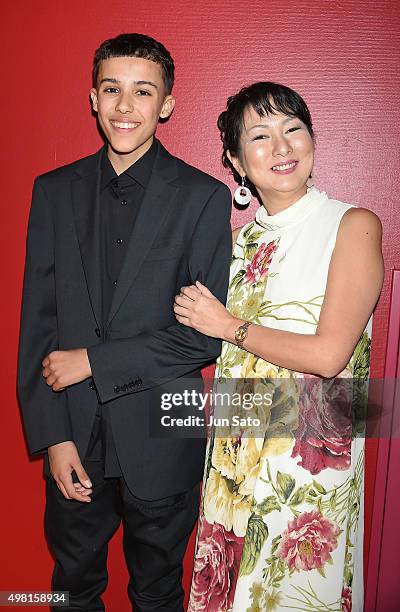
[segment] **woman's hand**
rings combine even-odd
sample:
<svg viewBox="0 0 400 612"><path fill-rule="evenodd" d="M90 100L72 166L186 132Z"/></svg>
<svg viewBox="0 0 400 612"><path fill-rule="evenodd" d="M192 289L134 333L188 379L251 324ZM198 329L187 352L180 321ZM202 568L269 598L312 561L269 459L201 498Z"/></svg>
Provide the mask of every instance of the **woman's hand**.
<svg viewBox="0 0 400 612"><path fill-rule="evenodd" d="M232 316L216 297L204 286L198 280L195 285L182 288L180 294L175 297L174 310L176 318L181 324L191 327L204 334L211 337L225 339L231 335L230 330L237 328L240 322Z"/></svg>

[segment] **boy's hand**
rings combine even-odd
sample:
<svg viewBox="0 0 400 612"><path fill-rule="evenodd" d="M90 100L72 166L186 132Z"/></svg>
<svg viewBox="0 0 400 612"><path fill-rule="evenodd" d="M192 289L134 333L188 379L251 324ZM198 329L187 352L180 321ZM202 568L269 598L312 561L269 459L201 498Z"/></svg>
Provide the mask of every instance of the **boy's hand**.
<svg viewBox="0 0 400 612"><path fill-rule="evenodd" d="M60 391L73 384L79 383L92 375L86 348L75 349L63 351L54 351L47 355L42 362L43 370L42 374L46 380L47 385L51 386L54 391Z"/></svg>
<svg viewBox="0 0 400 612"><path fill-rule="evenodd" d="M71 441L67 441L48 447L48 454L51 474L61 492L66 499L73 499L83 502L91 502L90 496L93 490L91 482L88 475L84 469L80 460L75 444ZM71 475L74 470L79 480L79 483L73 483Z"/></svg>

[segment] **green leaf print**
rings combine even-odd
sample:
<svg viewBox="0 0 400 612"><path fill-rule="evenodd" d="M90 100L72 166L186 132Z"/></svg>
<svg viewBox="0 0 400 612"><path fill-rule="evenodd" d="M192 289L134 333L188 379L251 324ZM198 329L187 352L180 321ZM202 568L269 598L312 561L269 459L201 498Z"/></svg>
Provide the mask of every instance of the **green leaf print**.
<svg viewBox="0 0 400 612"><path fill-rule="evenodd" d="M271 553L274 554L278 548L280 542L283 536L279 535L274 538L273 539L271 545Z"/></svg>
<svg viewBox="0 0 400 612"><path fill-rule="evenodd" d="M268 536L268 529L262 518L252 515L249 520L242 555L239 573L239 576L249 575L253 570L258 560L263 546Z"/></svg>
<svg viewBox="0 0 400 612"><path fill-rule="evenodd" d="M307 484L302 486L295 490L292 496L289 501L289 505L291 506L295 506L300 504L304 502L307 494L308 493L311 486L310 484Z"/></svg>
<svg viewBox="0 0 400 612"><path fill-rule="evenodd" d="M346 565L344 569L344 577L346 585L350 587L352 586L353 575L348 565Z"/></svg>
<svg viewBox="0 0 400 612"><path fill-rule="evenodd" d="M256 230L247 236L246 238L248 242L256 242L263 236L264 232L264 230L258 231Z"/></svg>
<svg viewBox="0 0 400 612"><path fill-rule="evenodd" d="M263 516L275 510L281 511L281 507L278 502L277 498L273 495L265 498L263 501L256 505L256 513Z"/></svg>
<svg viewBox="0 0 400 612"><path fill-rule="evenodd" d="M329 503L331 511L334 512L336 509L337 490L338 489L334 489L334 490L330 498Z"/></svg>
<svg viewBox="0 0 400 612"><path fill-rule="evenodd" d="M370 349L371 341L366 331L364 331L360 339L357 344L350 362L349 366L354 378L359 378L364 379L368 377L369 373L370 353Z"/></svg>
<svg viewBox="0 0 400 612"><path fill-rule="evenodd" d="M263 571L263 579L266 584L270 587L274 587L279 588L284 577L287 572L287 567L284 560L279 558L275 554L266 559L266 566Z"/></svg>
<svg viewBox="0 0 400 612"><path fill-rule="evenodd" d="M286 502L289 498L293 491L295 486L295 479L289 474L282 473L278 471L276 479L277 489L278 492L283 501Z"/></svg>
<svg viewBox="0 0 400 612"><path fill-rule="evenodd" d="M326 493L326 489L319 483L315 480L313 480L313 485L316 490L323 495L327 494Z"/></svg>
<svg viewBox="0 0 400 612"><path fill-rule="evenodd" d="M245 248L244 246L245 259L251 261L253 257L259 248L257 243L246 243Z"/></svg>
<svg viewBox="0 0 400 612"><path fill-rule="evenodd" d="M295 610L299 612L340 612L342 608L340 600L338 600L331 602L322 601L313 588L309 580L308 583L308 589L299 586L291 585L294 592L298 596L293 596L287 595L287 598L293 602L293 605L288 605L284 608Z"/></svg>
<svg viewBox="0 0 400 612"><path fill-rule="evenodd" d="M237 285L243 278L245 274L245 270L243 269L241 269L233 278L230 283L230 289L233 289L235 285Z"/></svg>
<svg viewBox="0 0 400 612"><path fill-rule="evenodd" d="M243 237L246 241L247 240L251 232L254 227L255 223L253 222L252 221L243 233Z"/></svg>

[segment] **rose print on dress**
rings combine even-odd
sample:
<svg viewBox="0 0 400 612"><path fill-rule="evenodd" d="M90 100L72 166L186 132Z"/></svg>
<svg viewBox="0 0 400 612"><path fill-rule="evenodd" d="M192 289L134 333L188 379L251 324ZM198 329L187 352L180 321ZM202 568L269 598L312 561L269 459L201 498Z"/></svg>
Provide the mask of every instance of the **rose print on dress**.
<svg viewBox="0 0 400 612"><path fill-rule="evenodd" d="M309 512L304 512L289 522L288 527L283 533L277 552L277 556L285 560L289 568L299 571L308 571L316 569L323 573L323 568L326 563L331 561L331 552L337 548L337 541L340 531L339 526L320 514L316 509Z"/></svg>
<svg viewBox="0 0 400 612"><path fill-rule="evenodd" d="M299 400L299 427L295 434L296 442L292 452L292 458L300 456L302 460L297 463L314 475L328 468L339 470L348 470L351 461L353 380L348 378L338 378L326 381L316 377L304 377L302 389Z"/></svg>
<svg viewBox="0 0 400 612"><path fill-rule="evenodd" d="M344 587L342 593L341 612L351 612L352 610L352 592L351 588L347 587Z"/></svg>
<svg viewBox="0 0 400 612"><path fill-rule="evenodd" d="M190 610L194 612L223 612L228 610L232 607L235 588L238 575L240 557L244 539L236 536L231 532L227 532L218 522L211 525L204 519L201 526L201 533L194 565L194 573L192 586Z"/></svg>

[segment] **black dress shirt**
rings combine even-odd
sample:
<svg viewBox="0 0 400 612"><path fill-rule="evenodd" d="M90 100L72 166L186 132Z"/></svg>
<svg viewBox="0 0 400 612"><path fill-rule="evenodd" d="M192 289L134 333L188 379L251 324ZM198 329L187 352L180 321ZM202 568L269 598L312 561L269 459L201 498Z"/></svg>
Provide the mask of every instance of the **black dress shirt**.
<svg viewBox="0 0 400 612"><path fill-rule="evenodd" d="M127 247L132 231L153 167L156 151L156 144L154 140L151 147L139 160L118 176L106 154L103 155L100 200L102 215L103 276L103 320L106 320L110 309L113 295L126 253Z"/></svg>
<svg viewBox="0 0 400 612"><path fill-rule="evenodd" d="M151 147L140 159L119 175L115 171L107 155L105 149L102 157L100 189L102 265L103 328L107 320L114 292L123 264L132 230L150 178L157 150L156 140L152 142ZM104 461L105 471L105 476L109 477L122 476L115 447L109 415L110 405L99 405L86 456L87 461Z"/></svg>

